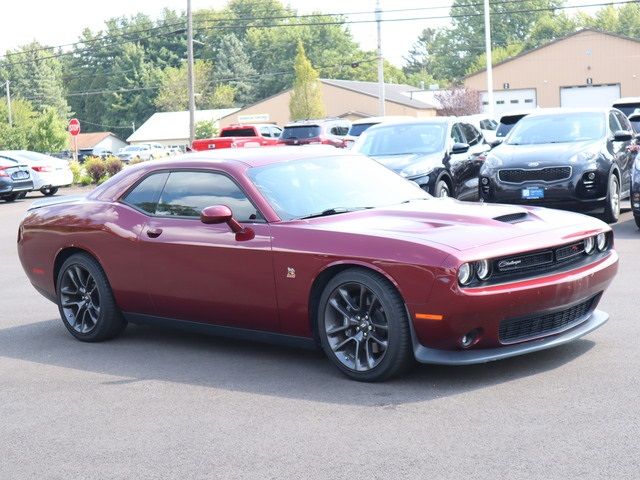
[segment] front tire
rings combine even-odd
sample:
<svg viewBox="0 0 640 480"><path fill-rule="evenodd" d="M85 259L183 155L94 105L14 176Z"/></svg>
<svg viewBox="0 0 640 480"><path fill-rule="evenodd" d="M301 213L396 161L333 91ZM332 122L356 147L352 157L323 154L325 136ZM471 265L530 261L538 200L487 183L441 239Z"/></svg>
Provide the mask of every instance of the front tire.
<svg viewBox="0 0 640 480"><path fill-rule="evenodd" d="M451 195L450 187L444 178L439 178L436 182L433 193L434 197L450 197Z"/></svg>
<svg viewBox="0 0 640 480"><path fill-rule="evenodd" d="M615 223L619 220L620 214L620 184L617 176L611 173L610 177L604 211L604 221L608 223Z"/></svg>
<svg viewBox="0 0 640 480"><path fill-rule="evenodd" d="M19 194L15 193L4 197L3 196L3 200L8 203L13 202L18 198Z"/></svg>
<svg viewBox="0 0 640 480"><path fill-rule="evenodd" d="M640 228L640 215L634 215L634 219L637 226L639 230Z"/></svg>
<svg viewBox="0 0 640 480"><path fill-rule="evenodd" d="M71 256L64 262L58 274L56 283L57 301L61 317L65 326L76 339L87 342L96 342L105 340L115 337L123 331L127 324L116 304L112 291L105 274L98 262L87 254L79 253Z"/></svg>
<svg viewBox="0 0 640 480"><path fill-rule="evenodd" d="M321 296L317 316L318 332L323 350L333 364L343 373L351 379L370 382L384 380L397 375L406 370L413 363L413 358L408 320L403 300L394 287L381 275L364 269L352 268L338 274L326 285Z"/></svg>

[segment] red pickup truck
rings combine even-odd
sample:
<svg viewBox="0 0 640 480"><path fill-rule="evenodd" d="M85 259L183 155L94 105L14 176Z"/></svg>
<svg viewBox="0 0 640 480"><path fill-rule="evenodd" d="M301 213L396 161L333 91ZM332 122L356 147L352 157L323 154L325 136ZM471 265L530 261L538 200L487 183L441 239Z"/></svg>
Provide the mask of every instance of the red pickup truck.
<svg viewBox="0 0 640 480"><path fill-rule="evenodd" d="M214 149L271 146L278 145L278 141L281 133L281 129L275 125L265 124L239 124L229 126L222 129L219 136L215 138L194 140L192 144L192 149L198 151L204 151Z"/></svg>

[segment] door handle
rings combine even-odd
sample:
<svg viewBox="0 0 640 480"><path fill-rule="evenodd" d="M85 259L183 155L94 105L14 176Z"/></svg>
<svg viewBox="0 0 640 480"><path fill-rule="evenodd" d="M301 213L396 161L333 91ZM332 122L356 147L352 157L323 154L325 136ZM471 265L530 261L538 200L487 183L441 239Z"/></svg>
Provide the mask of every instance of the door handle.
<svg viewBox="0 0 640 480"><path fill-rule="evenodd" d="M147 230L147 236L151 238L155 238L159 237L162 233L163 230L160 228L150 228L148 229Z"/></svg>

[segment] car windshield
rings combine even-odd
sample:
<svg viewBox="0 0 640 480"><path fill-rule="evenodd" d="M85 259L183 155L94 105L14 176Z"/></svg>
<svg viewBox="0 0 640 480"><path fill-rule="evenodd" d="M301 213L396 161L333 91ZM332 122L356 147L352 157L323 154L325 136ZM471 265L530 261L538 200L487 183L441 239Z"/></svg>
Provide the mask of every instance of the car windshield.
<svg viewBox="0 0 640 480"><path fill-rule="evenodd" d="M447 124L443 122L436 122L432 123L418 123L400 124L377 127L376 129L367 131L354 146L354 151L370 156L378 156L412 154L429 154L444 150L447 131Z"/></svg>
<svg viewBox="0 0 640 480"><path fill-rule="evenodd" d="M363 132L372 126L376 124L374 123L362 123L358 124L353 124L350 129L348 133L348 135L350 135L356 137L360 136Z"/></svg>
<svg viewBox="0 0 640 480"><path fill-rule="evenodd" d="M614 104L613 107L621 111L627 116L629 116L634 113L640 112L640 102L636 102L634 103L630 103Z"/></svg>
<svg viewBox="0 0 640 480"><path fill-rule="evenodd" d="M514 128L506 142L510 145L522 145L578 142L583 141L596 140L604 136L605 128L605 114L596 112L585 112L568 114L564 113L560 115L542 115L528 116L520 121Z"/></svg>
<svg viewBox="0 0 640 480"><path fill-rule="evenodd" d="M316 125L306 125L304 126L289 126L285 127L280 138L285 139L295 139L312 138L320 136L321 131L320 127Z"/></svg>
<svg viewBox="0 0 640 480"><path fill-rule="evenodd" d="M429 195L412 182L406 180L375 161L362 156L340 156L306 159L251 168L248 172L249 177L265 197L282 220L289 220L325 214L330 214L403 203L412 200L429 198Z"/></svg>

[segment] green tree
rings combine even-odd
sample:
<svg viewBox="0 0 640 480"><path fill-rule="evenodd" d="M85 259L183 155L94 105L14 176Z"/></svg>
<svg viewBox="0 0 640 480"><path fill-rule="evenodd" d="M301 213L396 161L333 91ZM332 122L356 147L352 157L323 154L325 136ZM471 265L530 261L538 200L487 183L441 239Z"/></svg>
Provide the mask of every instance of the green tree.
<svg viewBox="0 0 640 480"><path fill-rule="evenodd" d="M245 48L238 38L233 34L228 34L223 37L220 44L220 48L215 65L214 75L214 80L219 83L228 85L233 88L235 100L239 105L245 105L255 100L253 95L254 91L254 84L257 79L255 70L252 66L248 56L245 52Z"/></svg>
<svg viewBox="0 0 640 480"><path fill-rule="evenodd" d="M62 120L54 108L48 106L45 111L38 115L32 125L29 135L29 140L28 149L40 152L57 152L68 148L68 140L67 125L66 121Z"/></svg>
<svg viewBox="0 0 640 480"><path fill-rule="evenodd" d="M308 118L319 118L325 115L318 73L312 66L310 61L306 56L304 46L300 40L298 43L294 69L295 71L295 77L294 84L289 104L290 116L292 120L296 120Z"/></svg>
<svg viewBox="0 0 640 480"><path fill-rule="evenodd" d="M214 137L218 134L218 130L212 121L205 120L195 123L195 139L205 139Z"/></svg>
<svg viewBox="0 0 640 480"><path fill-rule="evenodd" d="M194 63L194 81L196 93L196 107L200 109L223 108L233 107L234 103L235 89L230 85L226 84L216 86L214 79L214 68L211 62L196 59ZM154 102L161 111L182 111L188 109L188 86L187 81L188 75L186 63L178 68L167 67L162 74L161 84Z"/></svg>
<svg viewBox="0 0 640 480"><path fill-rule="evenodd" d="M13 51L9 51L4 61L0 62L0 78L11 80L11 92L14 97L21 97L31 101L36 109L41 112L49 107L54 108L60 117L67 118L70 112L69 106L66 99L66 94L62 71L62 64L58 58L52 58L55 53L54 48L49 49L36 42L32 42Z"/></svg>
<svg viewBox="0 0 640 480"><path fill-rule="evenodd" d="M521 53L523 49L523 45L519 43L515 43L505 46L507 47L497 47L492 49L492 64L494 65L513 57ZM477 57L466 72L467 75L473 74L486 68L486 54L483 53Z"/></svg>
<svg viewBox="0 0 640 480"><path fill-rule="evenodd" d="M36 116L36 112L30 102L23 99L17 98L12 100L11 105L12 121L13 125L9 127L8 118L8 110L6 101L0 98L0 149L12 150L19 149L27 149L30 139L30 129L33 121Z"/></svg>

